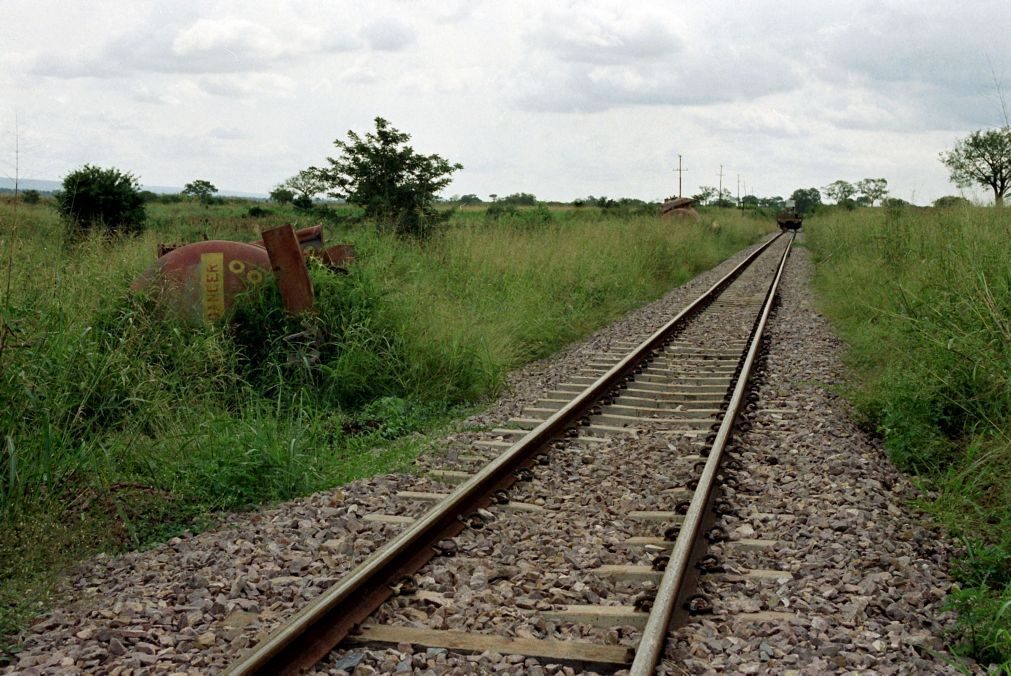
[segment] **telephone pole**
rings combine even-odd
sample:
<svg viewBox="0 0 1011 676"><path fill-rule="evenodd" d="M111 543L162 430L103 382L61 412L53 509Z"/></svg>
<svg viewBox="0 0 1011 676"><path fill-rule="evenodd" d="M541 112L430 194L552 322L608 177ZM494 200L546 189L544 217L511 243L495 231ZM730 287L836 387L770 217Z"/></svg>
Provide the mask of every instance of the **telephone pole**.
<svg viewBox="0 0 1011 676"><path fill-rule="evenodd" d="M737 174L737 207L740 208L741 204L741 197L740 193L741 189L741 179L740 174Z"/></svg>
<svg viewBox="0 0 1011 676"><path fill-rule="evenodd" d="M678 168L674 170L678 173L678 198L682 197L682 181L683 173L688 170L682 168L682 155L678 153Z"/></svg>
<svg viewBox="0 0 1011 676"><path fill-rule="evenodd" d="M720 205L722 201L722 193L723 177L724 175L723 170L723 166L721 163L719 174L718 173L719 179L719 188L717 198L717 204Z"/></svg>

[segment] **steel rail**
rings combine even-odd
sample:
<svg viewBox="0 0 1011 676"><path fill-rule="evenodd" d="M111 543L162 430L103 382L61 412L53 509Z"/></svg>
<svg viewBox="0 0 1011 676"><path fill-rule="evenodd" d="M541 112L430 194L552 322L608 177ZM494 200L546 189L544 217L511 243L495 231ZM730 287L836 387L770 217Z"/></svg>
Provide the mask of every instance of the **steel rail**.
<svg viewBox="0 0 1011 676"><path fill-rule="evenodd" d="M659 586L630 669L630 676L652 676L665 644L670 621L681 593L683 584L714 487L716 477L725 447L731 436L733 426L745 397L751 372L761 346L761 340L794 238L795 232L790 238L767 294L763 307L752 332L750 347L744 359L740 377L733 391L726 414L713 442L710 452L677 537Z"/></svg>
<svg viewBox="0 0 1011 676"><path fill-rule="evenodd" d="M529 432L418 519L404 531L360 564L334 586L321 594L230 667L226 673L235 676L257 674L295 674L316 664L394 593L390 586L419 569L436 554L435 546L439 541L456 535L465 528L462 517L490 504L493 492L509 487L516 481L515 472L533 461L536 452L560 435L603 397L632 373L636 365L660 345L685 322L703 309L780 237L780 233L758 248L699 297L554 414Z"/></svg>

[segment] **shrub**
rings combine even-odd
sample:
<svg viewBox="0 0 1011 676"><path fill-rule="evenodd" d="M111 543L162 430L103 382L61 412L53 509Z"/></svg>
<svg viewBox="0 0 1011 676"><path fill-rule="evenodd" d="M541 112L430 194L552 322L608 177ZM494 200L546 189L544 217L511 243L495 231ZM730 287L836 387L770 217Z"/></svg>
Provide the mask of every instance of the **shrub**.
<svg viewBox="0 0 1011 676"><path fill-rule="evenodd" d="M146 216L143 199L140 193L138 179L130 173L113 168L105 169L90 165L85 165L65 177L62 191L56 193L57 210L73 231L81 233L91 230L100 230L107 233L136 233L142 231Z"/></svg>
<svg viewBox="0 0 1011 676"><path fill-rule="evenodd" d="M22 194L22 199L24 203L29 204L37 204L41 199L39 191L34 189L25 190Z"/></svg>
<svg viewBox="0 0 1011 676"><path fill-rule="evenodd" d="M247 216L252 218L256 218L268 216L272 213L269 209L264 208L257 205L253 205L248 209Z"/></svg>

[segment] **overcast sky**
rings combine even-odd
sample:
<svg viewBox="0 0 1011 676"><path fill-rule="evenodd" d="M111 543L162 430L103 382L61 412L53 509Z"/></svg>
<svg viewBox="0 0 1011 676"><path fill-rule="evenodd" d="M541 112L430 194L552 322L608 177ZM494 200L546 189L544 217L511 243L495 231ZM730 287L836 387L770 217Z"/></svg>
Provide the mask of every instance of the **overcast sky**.
<svg viewBox="0 0 1011 676"><path fill-rule="evenodd" d="M684 157L684 194L717 182L721 163L726 187L765 196L787 195L798 187L821 187L834 180L885 177L893 195L922 204L955 191L936 155L971 130L1004 124L1000 88L1011 98L1011 4L1010 0L775 2L518 1L202 2L0 1L0 173L14 175L15 129L20 137L22 177L57 180L85 162L132 171L147 185L180 186L199 177L226 189L264 193L305 166L321 163L348 129L366 132L377 115L412 135L414 148L464 164L445 194L531 192L543 199L569 200L590 194L658 199L675 192L677 155Z"/></svg>

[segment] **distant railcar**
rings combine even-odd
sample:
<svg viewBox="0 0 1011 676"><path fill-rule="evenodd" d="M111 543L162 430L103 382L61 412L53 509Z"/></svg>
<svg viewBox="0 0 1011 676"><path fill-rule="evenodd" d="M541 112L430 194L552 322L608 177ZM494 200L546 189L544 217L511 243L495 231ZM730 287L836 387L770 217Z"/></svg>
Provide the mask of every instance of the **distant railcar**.
<svg viewBox="0 0 1011 676"><path fill-rule="evenodd" d="M787 208L777 214L777 225L783 230L798 230L802 227L803 215L792 208Z"/></svg>

